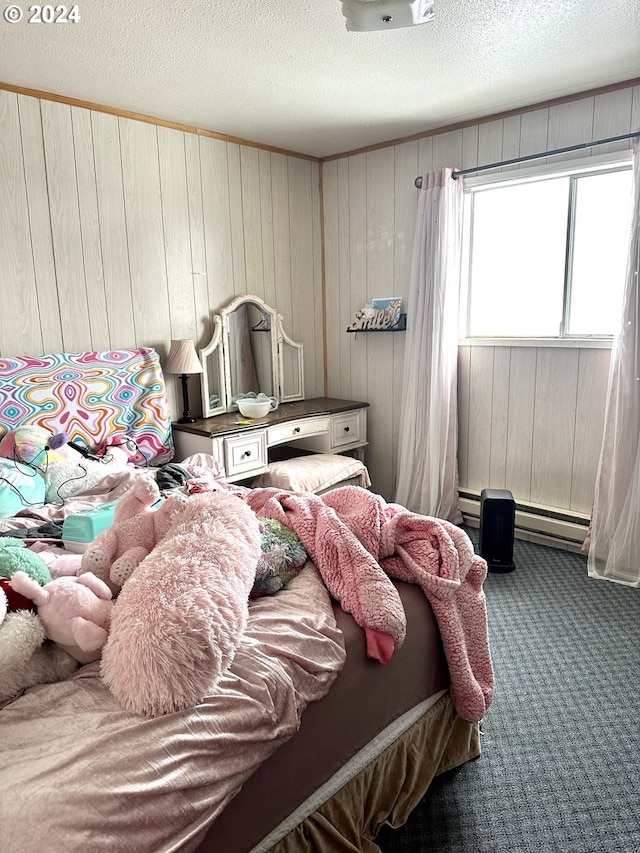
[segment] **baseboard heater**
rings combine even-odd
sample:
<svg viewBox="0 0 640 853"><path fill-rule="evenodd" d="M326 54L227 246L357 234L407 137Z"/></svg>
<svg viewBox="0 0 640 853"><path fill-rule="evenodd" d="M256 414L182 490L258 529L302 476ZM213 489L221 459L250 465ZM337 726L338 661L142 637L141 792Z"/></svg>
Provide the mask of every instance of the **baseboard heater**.
<svg viewBox="0 0 640 853"><path fill-rule="evenodd" d="M515 535L525 539L531 536L540 537L552 544L582 545L587 535L591 516L581 513L571 512L537 504L516 501ZM473 527L479 526L480 512L480 492L459 491L459 506L466 524Z"/></svg>

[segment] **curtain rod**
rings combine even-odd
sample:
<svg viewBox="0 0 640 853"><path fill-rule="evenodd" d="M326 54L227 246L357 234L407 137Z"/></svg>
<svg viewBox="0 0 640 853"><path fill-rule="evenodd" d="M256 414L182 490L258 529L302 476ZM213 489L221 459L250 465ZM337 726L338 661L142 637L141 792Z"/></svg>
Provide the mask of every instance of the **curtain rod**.
<svg viewBox="0 0 640 853"><path fill-rule="evenodd" d="M604 144L633 138L640 135L640 130L630 133L566 147L552 150L536 154L528 155L486 165L459 170L454 170L451 177L456 180L459 176L470 174L543 158L543 157L552 156L588 148ZM422 176L418 176L415 180L415 186L420 190L422 186Z"/></svg>

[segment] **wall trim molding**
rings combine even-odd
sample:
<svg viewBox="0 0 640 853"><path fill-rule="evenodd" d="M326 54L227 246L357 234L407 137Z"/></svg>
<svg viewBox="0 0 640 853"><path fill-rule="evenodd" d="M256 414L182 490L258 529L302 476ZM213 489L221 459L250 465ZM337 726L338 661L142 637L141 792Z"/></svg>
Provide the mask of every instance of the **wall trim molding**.
<svg viewBox="0 0 640 853"><path fill-rule="evenodd" d="M210 130L205 129L126 110L69 97L54 93L23 87L0 81L0 89L14 93L46 100L125 118L200 136L212 138L270 152L318 163L321 162L319 158L291 150L268 145Z"/></svg>
<svg viewBox="0 0 640 853"><path fill-rule="evenodd" d="M322 162L328 162L403 144L409 142L443 134L474 126L520 115L542 109L560 105L640 85L640 76L628 80L562 96L548 100L527 105L496 113L470 119L420 132L364 147L332 155L322 158Z"/></svg>
<svg viewBox="0 0 640 853"><path fill-rule="evenodd" d="M328 390L328 351L327 328L327 296L326 263L325 251L324 194L323 163L319 162L319 200L321 267L321 288L322 322L323 366L323 379L324 395L329 397Z"/></svg>
<svg viewBox="0 0 640 853"><path fill-rule="evenodd" d="M390 147L462 129L539 110L640 85L640 76L628 80L582 91L484 116L473 118L367 146L327 156L322 158L221 133L130 111L49 92L20 86L0 81L0 90L56 102L169 128L280 154L319 163L324 163Z"/></svg>

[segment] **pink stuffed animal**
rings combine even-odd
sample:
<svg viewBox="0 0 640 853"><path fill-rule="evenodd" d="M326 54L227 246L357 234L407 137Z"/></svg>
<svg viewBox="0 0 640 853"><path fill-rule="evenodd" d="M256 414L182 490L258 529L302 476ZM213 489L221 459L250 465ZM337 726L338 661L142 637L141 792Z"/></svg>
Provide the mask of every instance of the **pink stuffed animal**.
<svg viewBox="0 0 640 853"><path fill-rule="evenodd" d="M8 603L4 592L0 590L0 707L17 697L29 687L64 680L77 669L79 663L54 643L45 639L45 631L41 621L36 613L24 610L13 612L7 612Z"/></svg>
<svg viewBox="0 0 640 853"><path fill-rule="evenodd" d="M170 496L156 509L152 508L160 499L160 492L154 479L142 477L137 480L132 488L118 503L115 510L113 525L101 533L83 554L80 573L93 572L106 583L115 595L139 564L163 538L173 520L185 507L188 498L182 495Z"/></svg>
<svg viewBox="0 0 640 853"><path fill-rule="evenodd" d="M115 604L110 633L102 655L101 672L105 684L126 709L135 713L152 716L184 710L195 705L211 693L230 665L243 639L249 616L249 593L255 580L256 568L261 552L261 532L259 520L242 499L221 490L191 497L163 540L141 564L124 586Z"/></svg>
<svg viewBox="0 0 640 853"><path fill-rule="evenodd" d="M36 542L29 550L37 553L43 559L50 573L52 579L64 576L76 576L81 574L81 554L71 553L65 551L61 549L55 549L60 553L44 550L51 546L44 542L40 543Z"/></svg>
<svg viewBox="0 0 640 853"><path fill-rule="evenodd" d="M99 457L103 463L113 464L119 467L124 467L130 462L135 462L139 454L135 442L124 435L120 435L116 434L109 439L98 452Z"/></svg>
<svg viewBox="0 0 640 853"><path fill-rule="evenodd" d="M14 589L35 603L47 636L79 662L85 664L100 658L101 650L107 639L112 609L114 604L110 590L100 579L90 573L77 577L62 577L54 580L42 587L24 572L20 571L14 574L11 581Z"/></svg>

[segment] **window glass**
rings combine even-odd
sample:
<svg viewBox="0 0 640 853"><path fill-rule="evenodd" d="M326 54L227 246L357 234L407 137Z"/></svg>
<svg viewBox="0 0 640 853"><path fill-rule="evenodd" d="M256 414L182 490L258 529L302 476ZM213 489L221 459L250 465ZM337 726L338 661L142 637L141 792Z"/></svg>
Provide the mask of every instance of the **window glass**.
<svg viewBox="0 0 640 853"><path fill-rule="evenodd" d="M530 178L520 183L491 184L473 189L469 194L470 209L469 226L467 333L470 337L523 337L604 336L618 333L626 269L631 209L632 169L611 167L611 171L570 172L554 177Z"/></svg>
<svg viewBox="0 0 640 853"><path fill-rule="evenodd" d="M558 334L562 317L562 302L565 260L569 178L562 178L486 190L474 194L471 270L471 296L469 320L469 331L472 336L545 336Z"/></svg>
<svg viewBox="0 0 640 853"><path fill-rule="evenodd" d="M585 176L576 180L576 200L570 299L567 330L569 335L613 335L619 331L622 301L626 270L631 208L631 172L627 170L598 175Z"/></svg>

